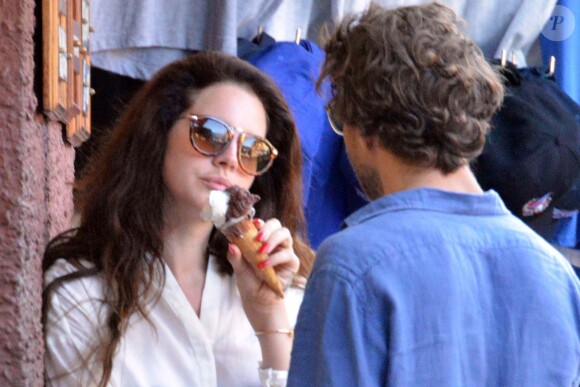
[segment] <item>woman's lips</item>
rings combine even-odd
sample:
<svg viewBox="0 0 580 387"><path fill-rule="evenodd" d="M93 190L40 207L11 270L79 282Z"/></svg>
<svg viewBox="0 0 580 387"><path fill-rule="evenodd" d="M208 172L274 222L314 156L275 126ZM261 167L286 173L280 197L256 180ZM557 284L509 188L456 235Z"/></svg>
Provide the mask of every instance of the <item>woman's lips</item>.
<svg viewBox="0 0 580 387"><path fill-rule="evenodd" d="M212 190L224 190L228 188L232 185L230 181L227 179L219 177L214 177L210 178L207 178L203 179L203 180L208 187Z"/></svg>

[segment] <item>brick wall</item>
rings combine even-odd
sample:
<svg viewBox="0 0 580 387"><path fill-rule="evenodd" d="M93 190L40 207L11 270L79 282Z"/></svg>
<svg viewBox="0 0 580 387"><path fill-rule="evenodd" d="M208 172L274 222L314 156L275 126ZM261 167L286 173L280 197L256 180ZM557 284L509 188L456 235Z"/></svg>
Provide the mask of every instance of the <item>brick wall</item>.
<svg viewBox="0 0 580 387"><path fill-rule="evenodd" d="M61 124L47 121L38 111L38 103L34 85L35 77L35 0L1 0L0 5L0 254L0 386L43 386L43 345L40 318L42 279L40 268L42 253L48 239L68 226L72 217L72 201L71 184L74 178L74 150L63 141Z"/></svg>

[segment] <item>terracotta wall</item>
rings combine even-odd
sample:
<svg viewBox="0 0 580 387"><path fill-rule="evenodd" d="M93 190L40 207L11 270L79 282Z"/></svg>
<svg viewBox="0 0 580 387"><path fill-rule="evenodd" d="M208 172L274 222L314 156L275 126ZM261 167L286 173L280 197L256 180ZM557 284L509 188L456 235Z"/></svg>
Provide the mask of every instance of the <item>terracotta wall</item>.
<svg viewBox="0 0 580 387"><path fill-rule="evenodd" d="M74 178L73 164L75 151L63 141L61 124L48 122L37 110L38 103L34 86L34 72L35 66L33 37L35 22L35 0L0 0L0 251L0 386L43 386L43 346L40 319L42 279L40 267L42 252L49 238L67 227L72 215L72 197L70 184Z"/></svg>

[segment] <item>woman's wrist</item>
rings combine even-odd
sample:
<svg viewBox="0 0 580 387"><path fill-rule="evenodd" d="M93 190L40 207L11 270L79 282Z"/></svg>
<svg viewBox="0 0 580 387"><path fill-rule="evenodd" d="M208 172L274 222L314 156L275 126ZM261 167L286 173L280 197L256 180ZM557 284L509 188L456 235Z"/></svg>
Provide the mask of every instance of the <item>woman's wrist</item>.
<svg viewBox="0 0 580 387"><path fill-rule="evenodd" d="M255 332L276 330L279 329L287 329L291 328L289 321L288 314L285 302L283 301L274 305L255 305L250 308L246 308L245 312L252 327Z"/></svg>
<svg viewBox="0 0 580 387"><path fill-rule="evenodd" d="M256 336L260 336L268 334L283 334L287 335L291 338L293 338L294 334L294 333L293 329L273 329L275 330L260 331L256 331L255 334Z"/></svg>
<svg viewBox="0 0 580 387"><path fill-rule="evenodd" d="M262 368L271 368L277 370L288 370L290 363L290 354L292 349L293 337L293 329L275 329L277 330L259 331L257 335L262 352Z"/></svg>
<svg viewBox="0 0 580 387"><path fill-rule="evenodd" d="M262 364L263 368L270 368L283 371L289 369L290 355L293 339L293 327L290 323L284 299L268 305L261 304L256 304L251 308L246 308L246 314L257 337L260 344L262 355Z"/></svg>

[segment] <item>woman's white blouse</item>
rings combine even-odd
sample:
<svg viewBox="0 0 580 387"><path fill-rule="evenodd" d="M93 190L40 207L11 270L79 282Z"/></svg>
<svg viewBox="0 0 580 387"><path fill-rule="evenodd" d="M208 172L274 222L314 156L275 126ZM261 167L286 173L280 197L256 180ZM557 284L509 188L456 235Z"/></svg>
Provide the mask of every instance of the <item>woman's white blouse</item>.
<svg viewBox="0 0 580 387"><path fill-rule="evenodd" d="M240 296L233 276L219 275L214 257L210 257L199 318L188 301L167 265L165 285L159 301L152 306L149 316L154 328L137 313L130 319L128 328L113 359L113 367L109 386L260 386L258 367L261 356L259 343L243 311ZM96 276L70 282L59 288L52 298L52 308L48 313L46 325L46 348L45 363L47 384L55 386L87 386L96 385L100 377L100 364L90 357L95 342L101 340L106 334L106 307L98 300L103 298L103 282ZM290 288L286 291L285 297L290 323L294 325L303 294L302 289ZM63 260L58 260L46 274L46 284L50 283L53 279L74 271L75 267Z"/></svg>

